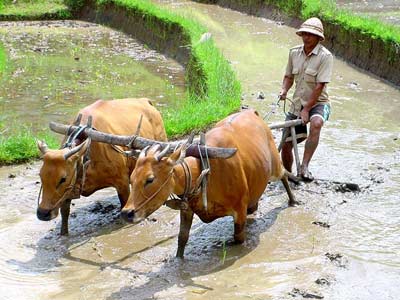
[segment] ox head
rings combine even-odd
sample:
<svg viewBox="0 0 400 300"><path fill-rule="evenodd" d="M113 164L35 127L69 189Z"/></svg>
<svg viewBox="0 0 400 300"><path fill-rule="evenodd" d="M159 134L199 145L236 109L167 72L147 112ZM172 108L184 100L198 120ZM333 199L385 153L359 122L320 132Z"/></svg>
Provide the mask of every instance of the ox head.
<svg viewBox="0 0 400 300"><path fill-rule="evenodd" d="M90 143L88 139L79 145L72 148L66 148L59 150L49 150L45 142L39 141L37 143L38 148L42 154L43 164L40 170L40 175L43 192L42 198L37 209L37 218L43 221L48 221L53 219L58 216L58 211L63 202L68 199L72 199L77 177L77 168L83 155Z"/></svg>
<svg viewBox="0 0 400 300"><path fill-rule="evenodd" d="M136 162L136 166L130 177L131 185L131 190L129 198L121 213L122 218L128 222L137 223L144 219L164 204L168 197L173 191L175 184L173 173L174 167L179 159L183 159L185 151L181 151L183 146L167 157L169 146L160 151L160 146L157 144L150 147L147 147L142 150Z"/></svg>

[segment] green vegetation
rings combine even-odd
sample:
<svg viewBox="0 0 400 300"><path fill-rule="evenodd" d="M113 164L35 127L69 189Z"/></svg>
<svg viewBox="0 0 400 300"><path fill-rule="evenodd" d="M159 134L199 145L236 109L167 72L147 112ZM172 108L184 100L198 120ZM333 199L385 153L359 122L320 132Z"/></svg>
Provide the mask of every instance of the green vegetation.
<svg viewBox="0 0 400 300"><path fill-rule="evenodd" d="M339 25L347 30L357 30L374 38L379 38L387 42L394 42L400 45L400 28L396 27L397 26L387 24L377 19L366 16L356 15L350 11L339 9L336 6L335 2L329 1L303 0L302 15L306 18L313 16L318 16L322 19L329 22L334 23Z"/></svg>
<svg viewBox="0 0 400 300"><path fill-rule="evenodd" d="M10 29L0 28L0 34L5 45L12 48L13 57L7 65L5 76L0 85L0 104L6 113L0 117L0 121L8 124L15 119L23 119L24 123L34 122L31 131L48 130L47 124L49 120L45 116L55 115L53 121L66 122L66 117L72 119L78 109L90 104L99 99L116 99L130 97L146 97L153 98L158 95L162 95L160 102L172 105L176 102L181 104L185 89L180 75L177 87L169 81L163 71L158 72L157 62L148 62L138 61L126 54L134 50L135 46L130 45L133 39L127 39L122 33L114 33L126 42L115 38L114 34L108 29L94 24L89 27L80 28L78 35L75 28L49 28L23 27ZM42 44L46 44L47 48L35 48ZM15 67L10 68L11 61ZM25 103L24 108L20 105Z"/></svg>
<svg viewBox="0 0 400 300"><path fill-rule="evenodd" d="M194 129L202 129L211 123L219 120L239 108L241 91L240 84L237 80L234 73L229 64L223 57L211 39L199 43L206 30L196 22L156 6L147 1L139 0L97 0L99 8L106 4L112 4L126 9L128 13L139 14L146 26L161 39L170 39L169 34L176 34L171 28L181 28L183 40L189 40L191 55L187 68L187 80L189 87L187 98L181 106L168 109L162 111L168 136L173 137L185 134ZM164 26L159 26L161 21Z"/></svg>
<svg viewBox="0 0 400 300"><path fill-rule="evenodd" d="M202 97L198 97L198 95L193 93L188 93L188 98L180 108L178 112L168 109L163 113L166 128L168 136L174 136L187 133L196 128L203 129L208 125L221 119L239 108L241 91L240 84L236 79L234 73L226 60L222 56L213 43L208 42L199 46L194 49L199 57L199 61L203 63L203 68L206 78L203 89L207 93Z"/></svg>
<svg viewBox="0 0 400 300"><path fill-rule="evenodd" d="M339 25L345 29L351 31L358 31L377 39L381 39L386 42L392 42L400 44L400 28L393 25L387 24L375 18L367 17L369 16L356 15L351 11L340 9L336 6L336 2L332 0L291 0L287 1L271 0L266 0L266 2L275 6L289 14L295 16L299 16L303 19L306 19L310 17L318 17L323 21Z"/></svg>
<svg viewBox="0 0 400 300"><path fill-rule="evenodd" d="M6 54L3 47L0 44L0 80L2 75L2 74L6 66Z"/></svg>
<svg viewBox="0 0 400 300"><path fill-rule="evenodd" d="M36 139L42 139L46 141L50 148L59 148L59 141L57 141L54 135L46 134L42 134L38 136L33 134L30 128L22 129L16 134L10 137L6 138L2 136L1 131L6 129L0 127L0 165L3 165L15 163L20 163L28 161L33 158L38 157L39 152L36 146Z"/></svg>
<svg viewBox="0 0 400 300"><path fill-rule="evenodd" d="M187 74L188 90L186 98L180 106L165 109L162 111L168 135L172 137L185 134L195 129L204 129L210 124L217 121L239 108L241 91L240 86L229 64L223 57L211 39L198 43L207 30L192 20L160 8L145 0L93 0L96 10L101 11L107 5L114 5L124 9L129 14L140 17L145 27L161 40L169 41L173 34L180 34L180 42L187 41L185 45L190 49L190 57L187 66ZM305 19L312 16L317 16L325 22L336 24L349 31L357 31L389 43L400 44L400 29L377 20L353 14L351 12L338 9L334 1L326 0L291 0L287 1L271 0L264 0L268 3L276 6L287 13ZM70 17L72 12L76 12L89 2L84 0L21 0L15 4L11 4L11 0L4 0L5 5L0 8L0 19L30 19L63 18ZM38 157L32 131L24 129L9 138L0 137L0 164L24 161L31 157ZM4 51L0 51L0 71L4 69L5 61ZM51 147L56 147L57 142L50 142ZM49 135L46 140L55 141ZM0 133L5 129L0 126ZM67 10L65 4L69 6Z"/></svg>
<svg viewBox="0 0 400 300"><path fill-rule="evenodd" d="M229 64L224 58L211 39L199 42L206 30L197 23L193 21L160 8L144 0L112 0L108 1L98 0L96 9L100 11L106 3L126 9L127 14L138 15L147 28L159 38L167 41L177 34L181 35L180 40L190 51L190 57L187 66L187 73L188 90L186 98L181 105L173 108L168 108L162 111L164 120L168 135L172 137L185 134L193 130L205 129L209 124L217 121L239 108L241 92L240 84L237 80L234 73ZM21 162L38 155L33 136L30 130L22 130L22 132L7 139L0 138L0 164ZM83 0L68 0L67 3L72 11L80 10ZM57 148L57 142L50 142L49 146ZM55 139L47 136L46 141Z"/></svg>
<svg viewBox="0 0 400 300"><path fill-rule="evenodd" d="M18 0L14 3L10 0L0 0L5 2L2 6L0 4L0 20L27 20L50 19L63 19L70 18L72 15L63 0Z"/></svg>

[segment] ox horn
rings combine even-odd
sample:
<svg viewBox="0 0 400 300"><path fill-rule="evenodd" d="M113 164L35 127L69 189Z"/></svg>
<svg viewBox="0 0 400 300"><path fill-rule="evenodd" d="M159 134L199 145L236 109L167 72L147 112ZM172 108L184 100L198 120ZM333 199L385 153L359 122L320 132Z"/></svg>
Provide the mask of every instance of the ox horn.
<svg viewBox="0 0 400 300"><path fill-rule="evenodd" d="M87 139L86 141L75 147L70 151L68 153L64 154L64 159L66 160L70 157L78 152L84 147L87 145L89 146L90 144L90 139Z"/></svg>
<svg viewBox="0 0 400 300"><path fill-rule="evenodd" d="M180 155L177 161L175 162L178 163L182 162L187 155L187 151L190 145L187 143L186 143L182 145L180 149Z"/></svg>
<svg viewBox="0 0 400 300"><path fill-rule="evenodd" d="M167 146L160 152L155 155L156 160L159 161L167 154L170 147L170 146L168 143Z"/></svg>
<svg viewBox="0 0 400 300"><path fill-rule="evenodd" d="M146 155L147 150L151 147L150 146L146 146L140 153L138 158L141 159L139 158L144 158Z"/></svg>
<svg viewBox="0 0 400 300"><path fill-rule="evenodd" d="M169 144L170 146L167 153L172 153L174 149L185 143L184 141L168 142L161 142L137 136L130 136L116 135L97 131L91 128L85 128L84 130L86 135L92 139L93 141L123 146L127 146L131 142L130 148L137 149L144 149L145 147L157 144L164 148ZM207 155L210 158L228 158L233 156L237 150L236 148L228 148L210 147L194 143L187 148L187 156L191 156L198 157ZM67 134L76 130L77 126L60 124L55 122L50 122L49 126L52 131L63 134Z"/></svg>
<svg viewBox="0 0 400 300"><path fill-rule="evenodd" d="M48 148L47 144L43 141L39 140L37 140L37 146L39 150L40 150L43 155L47 153L45 152L48 152Z"/></svg>

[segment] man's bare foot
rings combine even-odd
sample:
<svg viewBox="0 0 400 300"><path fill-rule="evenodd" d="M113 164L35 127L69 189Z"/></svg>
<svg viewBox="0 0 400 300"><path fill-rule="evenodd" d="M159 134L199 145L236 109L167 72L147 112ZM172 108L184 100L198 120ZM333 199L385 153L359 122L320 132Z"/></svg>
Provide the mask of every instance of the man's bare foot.
<svg viewBox="0 0 400 300"><path fill-rule="evenodd" d="M307 182L311 182L315 179L314 178L312 174L308 169L309 168L301 168L299 176L300 177L304 180L303 181Z"/></svg>

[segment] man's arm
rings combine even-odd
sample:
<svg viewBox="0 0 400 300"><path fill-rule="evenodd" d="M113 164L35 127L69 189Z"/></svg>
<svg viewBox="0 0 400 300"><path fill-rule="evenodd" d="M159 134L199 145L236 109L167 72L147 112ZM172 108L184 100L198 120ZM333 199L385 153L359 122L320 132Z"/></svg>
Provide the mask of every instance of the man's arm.
<svg viewBox="0 0 400 300"><path fill-rule="evenodd" d="M306 105L305 104L301 112L301 117L304 124L307 124L309 121L309 112L311 109L316 103L324 88L326 83L324 82L322 83L318 82L314 88L310 97Z"/></svg>
<svg viewBox="0 0 400 300"><path fill-rule="evenodd" d="M294 81L294 78L286 75L285 74L282 85L282 89L279 95L279 96L281 100L285 100L287 95L287 93L292 86Z"/></svg>

